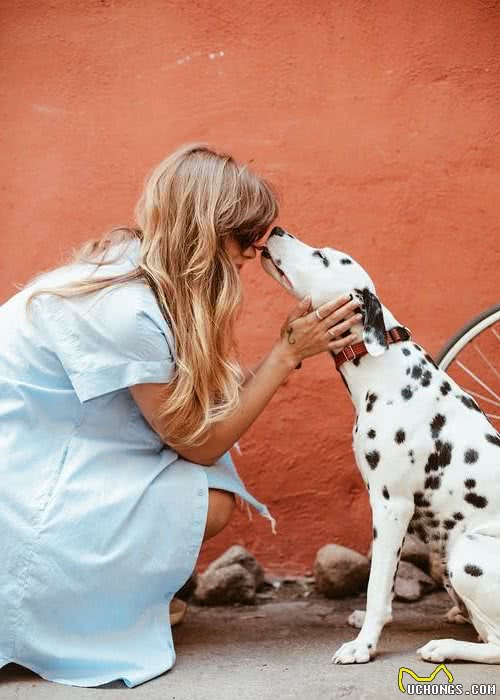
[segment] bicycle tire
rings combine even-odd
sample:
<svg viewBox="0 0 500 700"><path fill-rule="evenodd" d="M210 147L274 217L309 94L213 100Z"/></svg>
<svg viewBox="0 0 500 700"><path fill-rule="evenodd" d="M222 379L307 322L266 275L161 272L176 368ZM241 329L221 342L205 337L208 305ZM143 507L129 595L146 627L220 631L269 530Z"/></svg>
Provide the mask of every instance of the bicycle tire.
<svg viewBox="0 0 500 700"><path fill-rule="evenodd" d="M436 357L436 362L441 369L446 370L451 363L463 348L480 333L487 328L500 320L500 303L488 308L476 316L470 321L458 330L450 340L445 344Z"/></svg>

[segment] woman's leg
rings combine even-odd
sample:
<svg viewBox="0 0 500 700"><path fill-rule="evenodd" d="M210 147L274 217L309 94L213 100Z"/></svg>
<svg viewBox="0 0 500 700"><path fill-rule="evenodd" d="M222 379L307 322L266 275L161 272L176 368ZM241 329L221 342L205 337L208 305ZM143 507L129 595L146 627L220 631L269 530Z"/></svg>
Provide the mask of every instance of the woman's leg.
<svg viewBox="0 0 500 700"><path fill-rule="evenodd" d="M233 493L224 490L209 488L209 502L206 527L203 540L205 541L219 533L229 522L235 506L235 497Z"/></svg>

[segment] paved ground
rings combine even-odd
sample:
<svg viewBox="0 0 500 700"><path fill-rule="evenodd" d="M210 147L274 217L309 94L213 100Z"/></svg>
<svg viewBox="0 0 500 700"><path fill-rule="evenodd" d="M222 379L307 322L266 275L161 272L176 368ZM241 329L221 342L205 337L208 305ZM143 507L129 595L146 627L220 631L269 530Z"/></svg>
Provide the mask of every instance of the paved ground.
<svg viewBox="0 0 500 700"><path fill-rule="evenodd" d="M402 697L397 685L399 666L409 667L421 676L429 675L436 666L417 659L415 650L429 639L454 636L463 640L476 641L473 627L449 625L441 620L449 606L447 594L440 592L427 596L417 604L394 603L395 620L383 633L377 659L371 663L357 666L342 666L329 664L333 652L342 642L354 637L356 631L346 625L346 617L353 609L365 607L363 598L328 601L306 592L306 597L295 587L256 606L228 608L200 608L191 606L184 622L174 630L178 659L173 671L130 690L120 681L90 689L70 687L45 681L26 669L10 664L0 671L0 700L15 698L41 700L90 698L97 700L124 698L139 700L285 700L293 699L324 700L350 697L354 700ZM464 684L464 691L473 683L495 684L500 698L500 666L465 663L448 663L456 683ZM405 675L405 686L411 680Z"/></svg>

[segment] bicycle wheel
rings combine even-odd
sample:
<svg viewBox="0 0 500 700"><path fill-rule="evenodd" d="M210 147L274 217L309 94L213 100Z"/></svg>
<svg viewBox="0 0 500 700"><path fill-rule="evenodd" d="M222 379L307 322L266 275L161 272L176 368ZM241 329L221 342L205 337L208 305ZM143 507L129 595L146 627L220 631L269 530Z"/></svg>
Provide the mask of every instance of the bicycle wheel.
<svg viewBox="0 0 500 700"><path fill-rule="evenodd" d="M499 354L500 332L500 304L496 304L479 314L456 333L437 355L436 360L437 364L451 376L466 392L473 396L496 429L500 429L500 373L497 368L500 364Z"/></svg>

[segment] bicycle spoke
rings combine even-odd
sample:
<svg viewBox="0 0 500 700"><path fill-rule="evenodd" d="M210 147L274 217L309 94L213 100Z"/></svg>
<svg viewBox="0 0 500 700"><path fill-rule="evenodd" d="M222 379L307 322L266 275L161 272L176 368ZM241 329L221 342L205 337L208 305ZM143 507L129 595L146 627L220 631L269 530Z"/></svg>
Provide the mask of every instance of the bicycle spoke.
<svg viewBox="0 0 500 700"><path fill-rule="evenodd" d="M471 377L492 395L496 399L500 402L500 397L484 382L478 377L461 362L457 359L456 364Z"/></svg>
<svg viewBox="0 0 500 700"><path fill-rule="evenodd" d="M473 348L479 355L495 375L496 377L500 379L500 374L493 365L480 348L474 343L471 344Z"/></svg>

